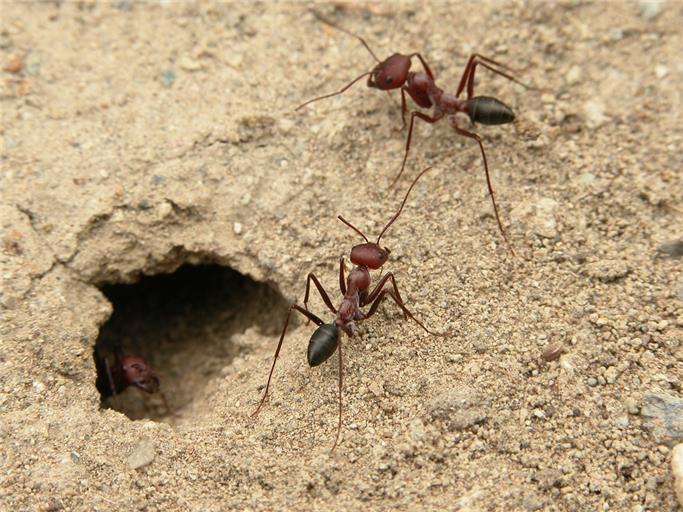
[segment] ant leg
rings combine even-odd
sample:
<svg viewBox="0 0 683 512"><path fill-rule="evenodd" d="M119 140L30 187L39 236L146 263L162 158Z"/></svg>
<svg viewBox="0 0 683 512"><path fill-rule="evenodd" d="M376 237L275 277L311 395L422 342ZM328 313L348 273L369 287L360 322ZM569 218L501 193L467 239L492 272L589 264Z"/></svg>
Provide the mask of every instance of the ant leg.
<svg viewBox="0 0 683 512"><path fill-rule="evenodd" d="M401 168L399 172L391 183L390 187L394 186L402 174L404 170L408 155L411 142L414 123L415 116L422 120L430 124L435 123L440 120L443 116L442 114L438 114L434 117L430 117L420 112L414 111L411 114L411 119L407 136L405 152Z"/></svg>
<svg viewBox="0 0 683 512"><path fill-rule="evenodd" d="M167 415L171 415L171 410L168 404L168 403L167 399L164 393L160 391L159 393L162 399L166 412Z"/></svg>
<svg viewBox="0 0 683 512"><path fill-rule="evenodd" d="M434 80L434 76L430 68L421 54L416 52L416 53L411 54L410 53L409 58L416 57L419 59L425 70L426 74L430 77L433 82Z"/></svg>
<svg viewBox="0 0 683 512"><path fill-rule="evenodd" d="M360 305L361 307L374 301L380 293L389 279L390 279L395 293L398 299L403 303L394 275L390 272L387 272L378 282L374 289ZM404 318L407 319L408 318L406 313L404 310Z"/></svg>
<svg viewBox="0 0 683 512"><path fill-rule="evenodd" d="M389 295L394 301L403 311L411 319L429 334L440 337L445 337L447 334L441 334L431 331L410 312L405 305L402 300L397 297L392 290L385 290L387 289L381 291L381 292L372 304L371 308L365 316L364 320L375 314L380 304L386 295Z"/></svg>
<svg viewBox="0 0 683 512"><path fill-rule="evenodd" d="M407 111L407 106L405 94L405 86L401 87L401 108L402 122L402 126L401 130L405 129L406 125L406 119L405 119Z"/></svg>
<svg viewBox="0 0 683 512"><path fill-rule="evenodd" d="M303 302L304 303L304 307L308 312L308 304L310 288L310 283L312 280L316 287L326 306L331 310L333 314L337 314L337 309L333 305L328 295L317 278L313 273L309 273L307 277L306 288L305 294Z"/></svg>
<svg viewBox="0 0 683 512"><path fill-rule="evenodd" d="M105 355L104 360L104 362L106 370L108 380L110 387L111 392L113 397L116 397L117 395L116 389L113 377L111 370L111 366L109 363L109 359Z"/></svg>
<svg viewBox="0 0 683 512"><path fill-rule="evenodd" d="M362 74L338 91L336 92L320 96L307 101L300 105L295 108L295 112L299 110L305 106L316 101L332 97L343 93L362 78L371 75L372 71L366 72Z"/></svg>
<svg viewBox="0 0 683 512"><path fill-rule="evenodd" d="M338 426L335 440L331 451L334 451L338 443L340 435L342 422L342 398L343 376L343 370L342 347L342 341L340 336L338 346L339 368L339 376L338 380L339 390L339 409Z"/></svg>
<svg viewBox="0 0 683 512"><path fill-rule="evenodd" d="M510 74L495 68L494 65L509 72L514 71L510 67L491 59L475 53L471 55L466 66L456 93L456 97L459 97L467 84L467 98L470 99L474 92L474 81L476 66L480 64L491 71L504 77L528 89L528 85L520 81Z"/></svg>
<svg viewBox="0 0 683 512"><path fill-rule="evenodd" d="M341 256L340 259L339 281L340 289L342 295L346 295L345 269L344 256Z"/></svg>
<svg viewBox="0 0 683 512"><path fill-rule="evenodd" d="M501 233L512 256L516 255L508 239L499 216L497 205L495 199L491 181L486 157L483 145L480 136L476 134L460 128L453 124L452 126L457 133L463 136L476 140L480 148L483 159L488 190L491 198L496 219Z"/></svg>
<svg viewBox="0 0 683 512"><path fill-rule="evenodd" d="M257 408L251 415L252 417L257 415L265 401L267 397L272 376L287 329L290 318L293 311L298 311L309 319L316 323L318 326L323 325L323 321L315 315L302 308L296 304L292 304L290 307L277 347L275 353L273 361L263 396Z"/></svg>

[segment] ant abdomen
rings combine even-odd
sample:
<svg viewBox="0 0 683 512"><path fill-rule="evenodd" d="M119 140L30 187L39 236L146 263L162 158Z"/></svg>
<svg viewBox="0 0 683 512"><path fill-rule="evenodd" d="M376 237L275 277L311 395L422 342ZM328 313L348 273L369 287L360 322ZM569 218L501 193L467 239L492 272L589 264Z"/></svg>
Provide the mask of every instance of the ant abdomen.
<svg viewBox="0 0 683 512"><path fill-rule="evenodd" d="M320 365L332 356L338 347L340 332L336 325L333 323L320 325L314 332L310 339L308 347L307 356L308 363L310 367L314 367Z"/></svg>
<svg viewBox="0 0 683 512"><path fill-rule="evenodd" d="M499 100L495 98L487 96L477 96L467 100L467 114L473 122L488 125L497 125L510 123L515 120L515 115L512 109Z"/></svg>

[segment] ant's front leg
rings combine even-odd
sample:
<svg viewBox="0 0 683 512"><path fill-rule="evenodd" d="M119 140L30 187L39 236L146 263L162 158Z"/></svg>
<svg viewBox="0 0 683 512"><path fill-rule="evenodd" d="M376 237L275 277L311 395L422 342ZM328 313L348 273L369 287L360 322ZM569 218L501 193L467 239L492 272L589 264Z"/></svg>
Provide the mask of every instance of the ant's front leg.
<svg viewBox="0 0 683 512"><path fill-rule="evenodd" d="M310 286L311 281L313 282L317 289L323 301L328 308L334 314L338 313L336 309L333 305L327 293L317 278L313 273L309 273L307 277L306 288L305 294L303 302L304 303L304 307L308 312L308 306L307 306L309 298Z"/></svg>
<svg viewBox="0 0 683 512"><path fill-rule="evenodd" d="M342 295L346 295L346 288L345 271L345 267L344 256L341 256L340 259L339 280L340 290L342 294Z"/></svg>
<svg viewBox="0 0 683 512"><path fill-rule="evenodd" d="M370 303L374 302L388 281L391 280L391 283L396 296L402 305L404 303L402 299L394 276L392 272L387 272L378 282L374 289L365 297L361 301L360 306L362 307ZM407 319L407 314L404 310L404 318Z"/></svg>
<svg viewBox="0 0 683 512"><path fill-rule="evenodd" d="M324 322L314 314L301 307L296 304L292 304L290 307L275 353L273 361L267 382L263 397L255 411L251 415L252 417L257 415L265 401L268 395L269 388L273 373L288 326L291 315L293 311L298 311L319 326L323 325Z"/></svg>
<svg viewBox="0 0 683 512"><path fill-rule="evenodd" d="M403 310L404 314L414 321L428 333L435 336L443 337L447 335L437 333L430 330L411 313L400 298L395 295L394 291L385 289L381 291L372 304L370 309L365 316L365 320L375 314L380 304L386 295L389 295L399 307Z"/></svg>
<svg viewBox="0 0 683 512"><path fill-rule="evenodd" d="M421 54L416 52L417 53L410 54L409 57L417 57L420 61L426 73L430 78L433 82L435 80L432 72L429 66Z"/></svg>
<svg viewBox="0 0 683 512"><path fill-rule="evenodd" d="M401 131L406 128L407 123L406 122L407 105L406 98L405 86L404 86L400 88L401 94L401 110L402 124Z"/></svg>

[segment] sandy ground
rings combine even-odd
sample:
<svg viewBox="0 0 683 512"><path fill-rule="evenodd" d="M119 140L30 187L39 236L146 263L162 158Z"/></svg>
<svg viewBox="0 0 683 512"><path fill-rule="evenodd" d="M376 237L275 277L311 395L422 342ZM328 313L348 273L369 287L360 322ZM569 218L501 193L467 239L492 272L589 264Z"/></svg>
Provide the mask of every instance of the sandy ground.
<svg viewBox="0 0 683 512"><path fill-rule="evenodd" d="M491 211L478 148L444 123L418 126L400 193L387 188L400 164L405 139L396 102L360 83L342 96L293 111L303 101L336 89L374 64L357 40L319 23L302 4L141 3L122 0L110 4L88 2L2 3L0 43L2 111L0 357L0 509L7 510L455 510L668 511L677 507L669 465L673 446L683 438L682 151L683 3L566 3L410 4L358 3L318 8L346 28L362 34L380 56L420 50L443 88L454 91L468 55L475 50L522 70L522 77L545 91L526 90L482 69L475 92L499 97L517 112L515 125L477 128L486 145L501 214L519 257L508 255ZM435 168L417 184L402 216L381 240L392 252L385 269L394 272L406 303L427 325L449 336L430 337L389 302L344 345L345 405L341 445L330 455L337 419L337 360L309 369L304 354L313 327L300 320L291 327L276 370L271 398L256 419L250 417L261 395L288 304L303 297L306 274L313 270L338 304L338 262L361 238L335 219L339 213L374 238L395 210L412 177L429 164ZM158 373L170 413L156 395L144 396L132 389L101 407L93 355L96 343L145 356ZM540 359L544 347L560 342L565 352L549 364ZM310 308L325 320L332 317L316 295Z"/></svg>

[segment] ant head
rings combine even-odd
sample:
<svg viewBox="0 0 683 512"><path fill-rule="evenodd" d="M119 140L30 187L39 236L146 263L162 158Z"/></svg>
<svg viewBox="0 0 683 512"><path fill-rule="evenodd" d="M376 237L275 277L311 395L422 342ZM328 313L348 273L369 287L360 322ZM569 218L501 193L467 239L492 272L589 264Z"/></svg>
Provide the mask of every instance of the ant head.
<svg viewBox="0 0 683 512"><path fill-rule="evenodd" d="M411 60L409 56L400 54L394 54L376 66L371 73L367 83L368 87L377 88L381 90L388 90L400 88L406 82L411 64Z"/></svg>
<svg viewBox="0 0 683 512"><path fill-rule="evenodd" d="M382 267L388 259L390 252L389 248L382 248L376 243L369 242L357 245L352 248L350 258L355 265L365 266L371 269L376 270Z"/></svg>
<svg viewBox="0 0 683 512"><path fill-rule="evenodd" d="M159 380L145 360L139 356L126 356L121 359L121 367L125 380L129 385L133 385L148 393L156 393L159 389Z"/></svg>
<svg viewBox="0 0 683 512"><path fill-rule="evenodd" d="M369 242L368 238L357 228L351 224L341 216L337 218L365 239L365 243L357 245L352 248L350 259L354 264L367 267L374 270L381 268L386 262L390 253L388 248L382 248L379 244L381 239L384 234L400 215L411 191L419 178L432 168L428 167L419 173L410 186L398 210L381 231L375 243Z"/></svg>
<svg viewBox="0 0 683 512"><path fill-rule="evenodd" d="M364 234L357 228L351 224L342 217L338 215L338 219L358 233L366 242L355 246L351 250L350 260L356 265L367 267L374 270L381 268L386 262L390 253L388 248L382 248L379 244L381 237L387 229L394 221L395 217L387 224L380 234L376 242L370 242Z"/></svg>

